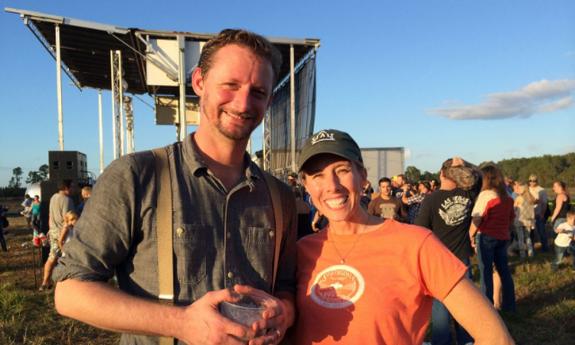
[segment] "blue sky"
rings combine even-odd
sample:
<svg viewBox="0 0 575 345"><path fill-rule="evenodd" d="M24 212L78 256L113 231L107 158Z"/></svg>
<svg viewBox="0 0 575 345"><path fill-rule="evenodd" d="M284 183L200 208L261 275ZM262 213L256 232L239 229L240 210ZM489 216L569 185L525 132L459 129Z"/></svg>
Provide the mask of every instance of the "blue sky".
<svg viewBox="0 0 575 345"><path fill-rule="evenodd" d="M169 6L159 1L32 1L0 0L1 7L12 7L124 27L177 31L217 32L226 27L242 27L271 37L320 38L321 44L317 59L317 88L316 129L335 128L348 131L362 147L404 146L407 151L406 165L414 165L423 170L436 171L445 158L458 154L473 162L549 154L561 154L575 151L575 110L573 98L575 93L575 1L362 1L358 2L328 1L231 1L171 1ZM21 166L25 174L47 162L47 151L58 149L55 63L16 14L1 12L0 17L0 64L3 68L0 95L2 103L0 134L0 186L7 185L14 167ZM98 173L97 91L90 89L79 91L63 76L64 89L65 149L87 153L89 170ZM175 128L154 125L153 110L135 100L135 149L143 150L175 141ZM111 105L109 93L104 92L105 164L112 160ZM254 136L255 145L262 141L259 129Z"/></svg>

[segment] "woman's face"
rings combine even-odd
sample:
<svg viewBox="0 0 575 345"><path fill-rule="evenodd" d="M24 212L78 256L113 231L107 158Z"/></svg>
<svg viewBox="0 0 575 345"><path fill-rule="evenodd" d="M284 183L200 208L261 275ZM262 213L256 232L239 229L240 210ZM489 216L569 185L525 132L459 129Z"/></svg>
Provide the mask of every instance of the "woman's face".
<svg viewBox="0 0 575 345"><path fill-rule="evenodd" d="M559 194L563 192L563 190L559 183L555 182L553 185L553 189L554 193Z"/></svg>
<svg viewBox="0 0 575 345"><path fill-rule="evenodd" d="M328 154L324 154L315 157L305 165L303 183L305 188L310 195L313 203L320 213L329 219L330 222L347 221L359 220L361 216L361 209L360 202L362 187L366 181L366 174L364 170L357 167L349 161L334 155Z"/></svg>

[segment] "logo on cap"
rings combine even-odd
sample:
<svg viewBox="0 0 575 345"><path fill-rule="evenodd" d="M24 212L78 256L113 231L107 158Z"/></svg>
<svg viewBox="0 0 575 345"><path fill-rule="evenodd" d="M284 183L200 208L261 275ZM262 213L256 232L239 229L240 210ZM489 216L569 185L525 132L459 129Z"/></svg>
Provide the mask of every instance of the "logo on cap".
<svg viewBox="0 0 575 345"><path fill-rule="evenodd" d="M334 133L330 133L326 131L323 130L319 132L314 136L313 136L311 140L311 144L314 145L320 142L327 141L336 141L334 137Z"/></svg>

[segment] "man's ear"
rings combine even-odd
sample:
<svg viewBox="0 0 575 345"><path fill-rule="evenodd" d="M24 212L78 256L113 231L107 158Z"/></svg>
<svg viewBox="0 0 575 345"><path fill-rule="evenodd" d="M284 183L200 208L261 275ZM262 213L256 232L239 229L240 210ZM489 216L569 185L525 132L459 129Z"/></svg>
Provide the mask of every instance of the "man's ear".
<svg viewBox="0 0 575 345"><path fill-rule="evenodd" d="M198 67L197 67L192 71L192 76L191 85L196 95L201 98L203 96L204 86L204 77L202 74L202 70Z"/></svg>

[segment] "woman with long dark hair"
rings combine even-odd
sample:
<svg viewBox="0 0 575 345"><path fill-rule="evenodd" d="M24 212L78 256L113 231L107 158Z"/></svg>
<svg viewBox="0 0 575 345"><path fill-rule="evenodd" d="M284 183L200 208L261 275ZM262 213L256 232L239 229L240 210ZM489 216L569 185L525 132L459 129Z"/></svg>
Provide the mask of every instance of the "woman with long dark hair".
<svg viewBox="0 0 575 345"><path fill-rule="evenodd" d="M565 182L557 180L553 184L553 190L556 195L555 202L555 207L553 212L551 216L551 223L553 226L554 231L560 223L565 222L567 213L570 209L570 198L568 194Z"/></svg>
<svg viewBox="0 0 575 345"><path fill-rule="evenodd" d="M502 172L495 166L488 165L481 168L482 176L482 188L472 212L472 223L470 227L470 238L477 251L480 274L481 289L493 304L493 265L500 275L503 295L501 306L502 310L515 311L515 300L514 285L508 264L507 251L507 245L510 239L510 228L514 219L514 205L513 200L507 193Z"/></svg>

